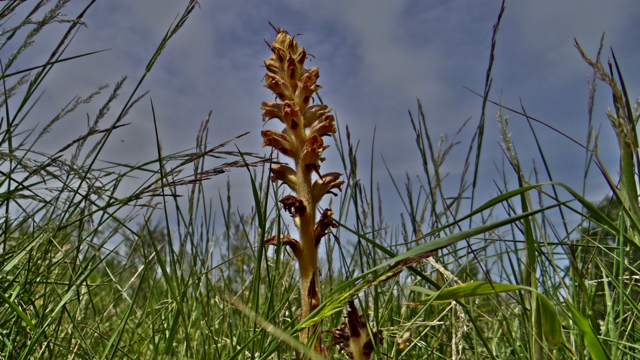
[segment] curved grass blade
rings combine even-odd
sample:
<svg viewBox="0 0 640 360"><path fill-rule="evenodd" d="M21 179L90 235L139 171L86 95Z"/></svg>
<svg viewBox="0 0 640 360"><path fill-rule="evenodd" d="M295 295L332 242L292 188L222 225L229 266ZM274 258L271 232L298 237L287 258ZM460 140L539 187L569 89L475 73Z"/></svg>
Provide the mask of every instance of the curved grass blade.
<svg viewBox="0 0 640 360"><path fill-rule="evenodd" d="M567 298L565 303L571 314L572 319L584 337L584 342L594 360L610 360L609 356L603 347L600 341L592 329L589 323L572 304Z"/></svg>
<svg viewBox="0 0 640 360"><path fill-rule="evenodd" d="M36 330L34 325L25 313L9 298L2 292L0 290L0 299L2 299L16 314L22 318L24 322L28 325L30 329L34 331Z"/></svg>
<svg viewBox="0 0 640 360"><path fill-rule="evenodd" d="M232 299L231 302L241 311L246 315L252 318L261 327L268 333L277 338L283 343L300 353L314 360L324 360L324 357L314 351L310 348L282 330L273 325L246 306L237 300ZM257 334L253 335L257 337Z"/></svg>
<svg viewBox="0 0 640 360"><path fill-rule="evenodd" d="M387 267L395 265L406 259L417 257L451 245L459 241L473 237L521 220L561 205L566 203L562 202L553 205L528 212L466 230L461 231L420 245L404 253L390 259L354 278L340 285L328 295L327 300L324 302L302 322L296 327L296 331L310 326L338 311L343 307L350 298L365 288L374 284L388 276L388 271L382 270Z"/></svg>
<svg viewBox="0 0 640 360"><path fill-rule="evenodd" d="M468 283L440 290L439 292L435 293L428 289L417 286L412 286L407 289L418 292L430 295L415 304L424 305L437 301L453 301L469 297L484 296L521 290L529 291L535 295L539 302L541 313L542 326L545 338L551 346L556 347L562 343L563 339L561 323L551 302L543 295L531 287L493 282L480 281Z"/></svg>
<svg viewBox="0 0 640 360"><path fill-rule="evenodd" d="M87 56L92 55L110 50L111 49L102 49L104 50L99 50L82 54L64 58L51 61L45 63L41 65L36 66L24 69L14 72L6 74L0 76L0 79L3 79L23 73L42 68L52 65Z"/></svg>

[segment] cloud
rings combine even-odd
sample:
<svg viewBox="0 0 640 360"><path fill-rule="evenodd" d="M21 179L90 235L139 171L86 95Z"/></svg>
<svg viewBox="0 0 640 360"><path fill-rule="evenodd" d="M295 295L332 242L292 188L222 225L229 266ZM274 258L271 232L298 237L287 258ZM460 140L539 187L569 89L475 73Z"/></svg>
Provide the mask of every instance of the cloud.
<svg viewBox="0 0 640 360"><path fill-rule="evenodd" d="M413 176L423 173L407 110L417 117L416 98L420 98L435 142L440 133L453 134L468 117L472 118L446 168L453 175L460 172L470 137L480 115L481 100L461 87L483 90L493 27L501 1L431 3L417 0L389 1L340 1L310 2L269 0L257 2L244 1L204 1L163 52L140 90L151 89L164 151L171 152L191 147L201 120L213 109L210 138L212 145L249 130L254 132L236 143L245 151L266 152L260 146L260 103L273 97L262 85L262 60L270 55L264 40L272 41L274 33L267 21L302 35L297 38L314 57L308 65L320 67L323 100L335 110L342 128L348 124L353 138L361 140L359 153L368 167L374 129L377 125L374 155L375 179L385 185L387 199L396 196L380 157L383 152L392 173L401 177L406 170ZM624 69L635 69L640 49L627 45L640 33L631 2L543 2L509 2L498 36L492 97L496 100L502 87L504 104L518 108L521 97L529 113L579 138L584 138L586 113L586 77L591 73L572 46L574 36L594 55L601 32L607 31L607 45L613 45ZM124 75L130 76L123 94L131 92L163 35L187 2L171 0L98 0L85 17L89 27L80 31L66 53L72 55L108 48L107 52L55 66L44 99L33 115L41 122L76 95L85 95L104 83L113 84ZM155 156L155 142L149 100L143 100L129 116L132 126L114 134L114 144L110 145L103 156L132 163ZM495 122L496 107L488 107L482 171L492 177L494 160L502 157ZM69 141L84 131L87 113L95 115L100 101L65 120L50 141ZM526 122L513 115L511 128L522 161L537 157ZM540 128L544 146L562 154L581 151L548 130ZM40 45L49 45L65 28L57 25L56 30L43 35ZM569 160L556 156L553 165L569 179L572 175L562 163ZM87 1L72 1L66 13L76 15ZM601 122L608 100L603 92L596 111ZM629 80L629 92L639 94L638 81ZM31 57L36 64L47 54L34 52ZM124 105L124 95L113 106L114 113ZM252 203L240 193L237 205ZM336 153L334 146L328 150L329 163ZM613 139L603 136L603 147ZM216 179L210 188L224 185ZM399 204L394 204L392 213L399 212ZM239 182L246 174L238 173Z"/></svg>

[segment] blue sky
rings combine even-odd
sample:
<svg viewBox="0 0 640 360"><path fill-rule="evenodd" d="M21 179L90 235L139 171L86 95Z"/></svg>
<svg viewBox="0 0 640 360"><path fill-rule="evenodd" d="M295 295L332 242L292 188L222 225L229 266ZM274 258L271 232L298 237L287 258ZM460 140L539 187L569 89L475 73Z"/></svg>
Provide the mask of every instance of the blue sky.
<svg viewBox="0 0 640 360"><path fill-rule="evenodd" d="M261 80L264 73L261 62L270 55L264 39L271 43L275 34L268 21L298 35L298 41L315 57L309 65L319 67L322 100L336 111L341 128L349 126L353 138L360 139L360 172L367 183L374 126L376 130L374 157L374 182L380 183L387 222L397 224L402 207L382 162L383 155L395 177L423 175L407 111L416 112L416 99L420 98L433 136L449 133L449 139L468 118L472 120L458 138L462 143L454 150L444 168L456 185L472 132L480 118L481 100L462 86L482 92L489 55L492 28L500 7L500 1L452 1L448 2L408 1L202 1L182 30L174 37L141 87L152 92L164 152L175 152L192 146L201 121L213 110L210 138L211 146L249 130L253 132L235 143L242 150L262 153L260 103L274 99ZM626 77L628 90L633 99L640 94L640 62L638 2L632 1L508 1L497 41L491 98L498 100L502 89L502 104L519 109L521 98L528 113L584 143L587 135L587 82L592 70L583 62L573 43L575 37L594 58L602 32L606 32L604 59L609 57L608 47L613 47ZM74 95L86 95L105 82L112 85L124 75L131 76L126 87L130 92L173 19L183 10L187 0L98 0L83 19L89 26L80 30L66 54L71 55L103 49L111 50L54 67L41 106L34 111L34 122L47 123L54 109L62 108ZM125 120L133 124L115 133L102 158L132 163L155 157L155 138L149 100L143 100ZM584 151L550 130L536 127L556 179L580 188ZM503 161L496 118L497 108L489 105L480 175L482 179L479 200L485 200L498 193L492 181L500 177L495 168ZM594 112L594 126L602 126L599 149L612 174L617 174L616 143L604 113L611 104L610 95L601 82ZM87 107L65 119L47 138L47 146L56 149L86 132L86 113L95 114L100 101ZM526 121L511 113L510 132L522 163L528 169L533 159L541 165ZM246 173L241 170L232 172L234 205L245 213L253 203L246 191L248 184ZM65 28L55 24L29 53L34 65L46 60L51 43ZM333 146L327 150L324 171L338 169L338 156ZM594 180L588 191L592 200L599 200L605 192L602 182ZM224 190L226 178L221 176L206 183L211 195L217 197L217 188ZM64 11L70 16L78 14L87 0L73 0ZM510 186L516 187L516 178L509 172Z"/></svg>

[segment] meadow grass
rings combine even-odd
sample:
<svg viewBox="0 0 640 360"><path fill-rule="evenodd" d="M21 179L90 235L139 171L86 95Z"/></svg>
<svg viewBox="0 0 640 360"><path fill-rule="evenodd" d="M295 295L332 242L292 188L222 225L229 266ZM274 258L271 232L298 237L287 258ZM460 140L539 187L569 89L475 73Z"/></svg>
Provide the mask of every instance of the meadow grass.
<svg viewBox="0 0 640 360"><path fill-rule="evenodd" d="M372 339L374 359L640 359L640 237L640 210L637 185L640 161L637 131L640 103L631 101L614 55L606 66L601 60L602 45L594 61L575 44L594 74L590 87L588 129L591 124L593 101L598 80L612 92L613 110L606 114L619 140L620 172L607 170L599 159L593 132L582 146L585 152L584 176L603 176L612 193L600 203L590 203L588 195L555 181L546 161L545 144L536 140L542 164L533 180L525 175L508 132L507 110L531 123L540 121L520 110L502 107L498 117L508 169L501 173L500 195L481 205L475 201L487 103L499 104L489 99L493 53L504 6L495 25L480 117L470 143L457 190L445 187L443 166L455 143L436 139L430 132L421 104L410 118L424 173L417 180L390 173L404 208L401 223L390 225L383 219L379 188L372 182L372 173L360 174L358 147L347 128L337 126L332 143L340 154L344 185L331 204L336 227L319 244L324 263L315 282L319 304L304 298L296 254L279 240L296 235L279 200L291 192L270 180L270 172L279 162L233 148L229 140L209 139L208 118L203 122L192 147L180 153L164 154L158 140L157 157L133 165L99 162L101 152L113 132L126 125L126 114L146 95L138 90L163 50L198 5L191 0L163 37L131 94L121 94L125 79L86 96L74 98L41 129L24 129L48 74L56 64L92 54L68 56L64 53L83 17L61 18L65 3L7 1L0 11L0 24L19 7L33 6L41 21L21 20L1 33L2 86L0 137L0 359L268 359L323 358L312 350L325 346L327 358L345 358L331 343L340 333L344 313L362 315L361 332ZM84 135L53 153L39 151L38 143L59 120L108 91L107 98ZM203 181L231 170L250 176L254 202L249 213L233 212L229 188L212 198L205 191ZM45 63L30 69L19 69L21 55L43 28L54 23L65 23L68 29ZM135 188L123 195L122 184L138 178ZM517 176L519 186L510 189L506 176ZM111 109L117 96L127 99L119 109ZM299 334L312 328L317 343ZM6 54L5 46L16 43L14 52Z"/></svg>

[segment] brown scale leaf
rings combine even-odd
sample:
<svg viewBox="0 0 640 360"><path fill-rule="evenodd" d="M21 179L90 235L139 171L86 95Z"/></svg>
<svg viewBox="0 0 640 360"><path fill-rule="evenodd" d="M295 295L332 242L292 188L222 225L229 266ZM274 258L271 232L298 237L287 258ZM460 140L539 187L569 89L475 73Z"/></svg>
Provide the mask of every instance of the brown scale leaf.
<svg viewBox="0 0 640 360"><path fill-rule="evenodd" d="M310 300L310 312L312 312L317 309L320 304L319 303L319 296L316 283L317 271L313 274L308 290L307 291L307 295Z"/></svg>

